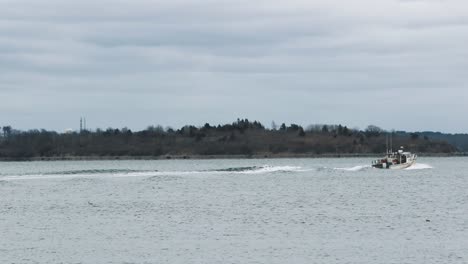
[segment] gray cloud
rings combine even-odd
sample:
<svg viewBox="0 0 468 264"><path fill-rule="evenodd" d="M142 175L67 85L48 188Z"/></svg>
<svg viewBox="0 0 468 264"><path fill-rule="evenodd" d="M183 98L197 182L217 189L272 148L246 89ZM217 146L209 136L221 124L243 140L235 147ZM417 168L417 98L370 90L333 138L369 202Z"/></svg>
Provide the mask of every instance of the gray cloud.
<svg viewBox="0 0 468 264"><path fill-rule="evenodd" d="M467 81L465 77L468 35L468 4L462 1L432 1L362 0L345 3L341 1L255 1L202 0L152 1L146 0L126 1L0 0L0 95L4 102L0 106L0 122L24 129L42 127L61 130L76 126L79 116L86 115L93 127L124 126L140 129L150 124L180 126L184 124L223 123L241 117L260 120L269 125L271 120L301 123L339 123L362 127L372 123L388 129L467 131L468 127L462 121L468 108L463 101L468 98ZM384 112L390 108L391 115L386 118Z"/></svg>

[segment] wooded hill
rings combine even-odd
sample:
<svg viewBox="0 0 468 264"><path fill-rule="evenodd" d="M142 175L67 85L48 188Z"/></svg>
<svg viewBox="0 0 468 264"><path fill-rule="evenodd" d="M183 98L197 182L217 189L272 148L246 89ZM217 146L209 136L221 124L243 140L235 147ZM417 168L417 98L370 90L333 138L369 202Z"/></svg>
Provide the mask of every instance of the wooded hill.
<svg viewBox="0 0 468 264"><path fill-rule="evenodd" d="M258 121L251 122L246 119L238 120L231 124L212 126L206 123L203 127L185 126L176 130L170 128L164 129L160 126L155 127L151 126L144 130L134 132L127 128L63 133L43 130L17 131L8 126L3 127L3 134L0 138L0 159L25 159L39 157L49 157L53 158L68 157L158 157L225 156L234 155L272 157L276 156L360 154L380 154L386 151L386 132L375 126L370 126L364 130L351 129L341 125L312 125L305 129L298 125L292 124L288 126L284 124L274 129L267 129ZM400 132L393 134L393 146L403 146L414 153L453 153L458 151L453 145L430 136L416 133Z"/></svg>

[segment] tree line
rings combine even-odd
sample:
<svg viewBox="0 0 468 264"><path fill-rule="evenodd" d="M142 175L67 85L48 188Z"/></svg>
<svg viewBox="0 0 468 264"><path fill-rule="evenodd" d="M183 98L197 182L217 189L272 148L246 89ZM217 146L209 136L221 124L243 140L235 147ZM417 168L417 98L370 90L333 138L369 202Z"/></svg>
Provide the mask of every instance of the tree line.
<svg viewBox="0 0 468 264"><path fill-rule="evenodd" d="M166 128L159 126L150 126L140 131L133 131L127 128L113 128L61 133L45 130L32 130L24 131L16 130L9 126L3 126L0 141L0 159L25 159L39 157L59 158L64 157L117 157L121 156L156 157L167 157L178 156L182 157L201 156L235 155L252 156L324 155L385 153L386 149L386 136L388 132L376 126L372 125L363 130L357 129L352 129L342 125L311 125L305 128L297 124L289 124L273 125L268 129L261 122L244 119L239 119L229 124L211 125L207 123L202 126L187 125L178 129ZM394 133L393 140L395 146L404 146L411 151L421 153L452 153L457 151L456 147L442 140L433 139L426 135L398 131Z"/></svg>

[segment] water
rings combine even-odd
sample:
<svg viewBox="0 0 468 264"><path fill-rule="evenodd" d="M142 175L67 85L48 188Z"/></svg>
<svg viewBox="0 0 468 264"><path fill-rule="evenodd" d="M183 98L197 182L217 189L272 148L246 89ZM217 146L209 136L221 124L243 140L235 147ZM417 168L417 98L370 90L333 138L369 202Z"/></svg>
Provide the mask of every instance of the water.
<svg viewBox="0 0 468 264"><path fill-rule="evenodd" d="M406 170L376 170L368 166L370 159L349 159L204 160L29 162L0 162L0 263L287 263L468 263L468 158L421 158L416 166Z"/></svg>

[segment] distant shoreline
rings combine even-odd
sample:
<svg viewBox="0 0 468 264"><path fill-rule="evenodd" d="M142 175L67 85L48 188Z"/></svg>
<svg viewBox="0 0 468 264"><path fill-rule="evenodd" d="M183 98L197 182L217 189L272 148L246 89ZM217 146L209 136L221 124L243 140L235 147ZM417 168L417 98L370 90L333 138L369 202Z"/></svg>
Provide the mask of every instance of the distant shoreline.
<svg viewBox="0 0 468 264"><path fill-rule="evenodd" d="M342 157L381 157L389 146L402 146L415 153L428 153L421 156L445 156L468 150L460 145L436 137L432 138L423 133L391 132L392 143L387 145L389 133L375 126L369 126L365 130L353 129L340 125L314 125L305 129L297 124L283 125L270 129L258 122L245 119L239 119L233 123L214 126L207 123L200 127L189 125L176 129L151 126L144 130L134 132L127 128L90 131L82 129L78 132L60 133L53 131L39 130L17 131L8 126L3 127L3 135L0 135L0 160L120 160L124 159L139 160L187 159L249 159L272 158L319 158Z"/></svg>
<svg viewBox="0 0 468 264"><path fill-rule="evenodd" d="M275 159L298 158L373 158L377 158L383 155L382 153L346 154L265 154L243 155L172 155L150 156L63 156L41 157L16 158L10 157L1 157L0 162L17 161L88 161L111 160L192 160L237 159ZM468 153L419 153L418 157L461 157L468 156Z"/></svg>

